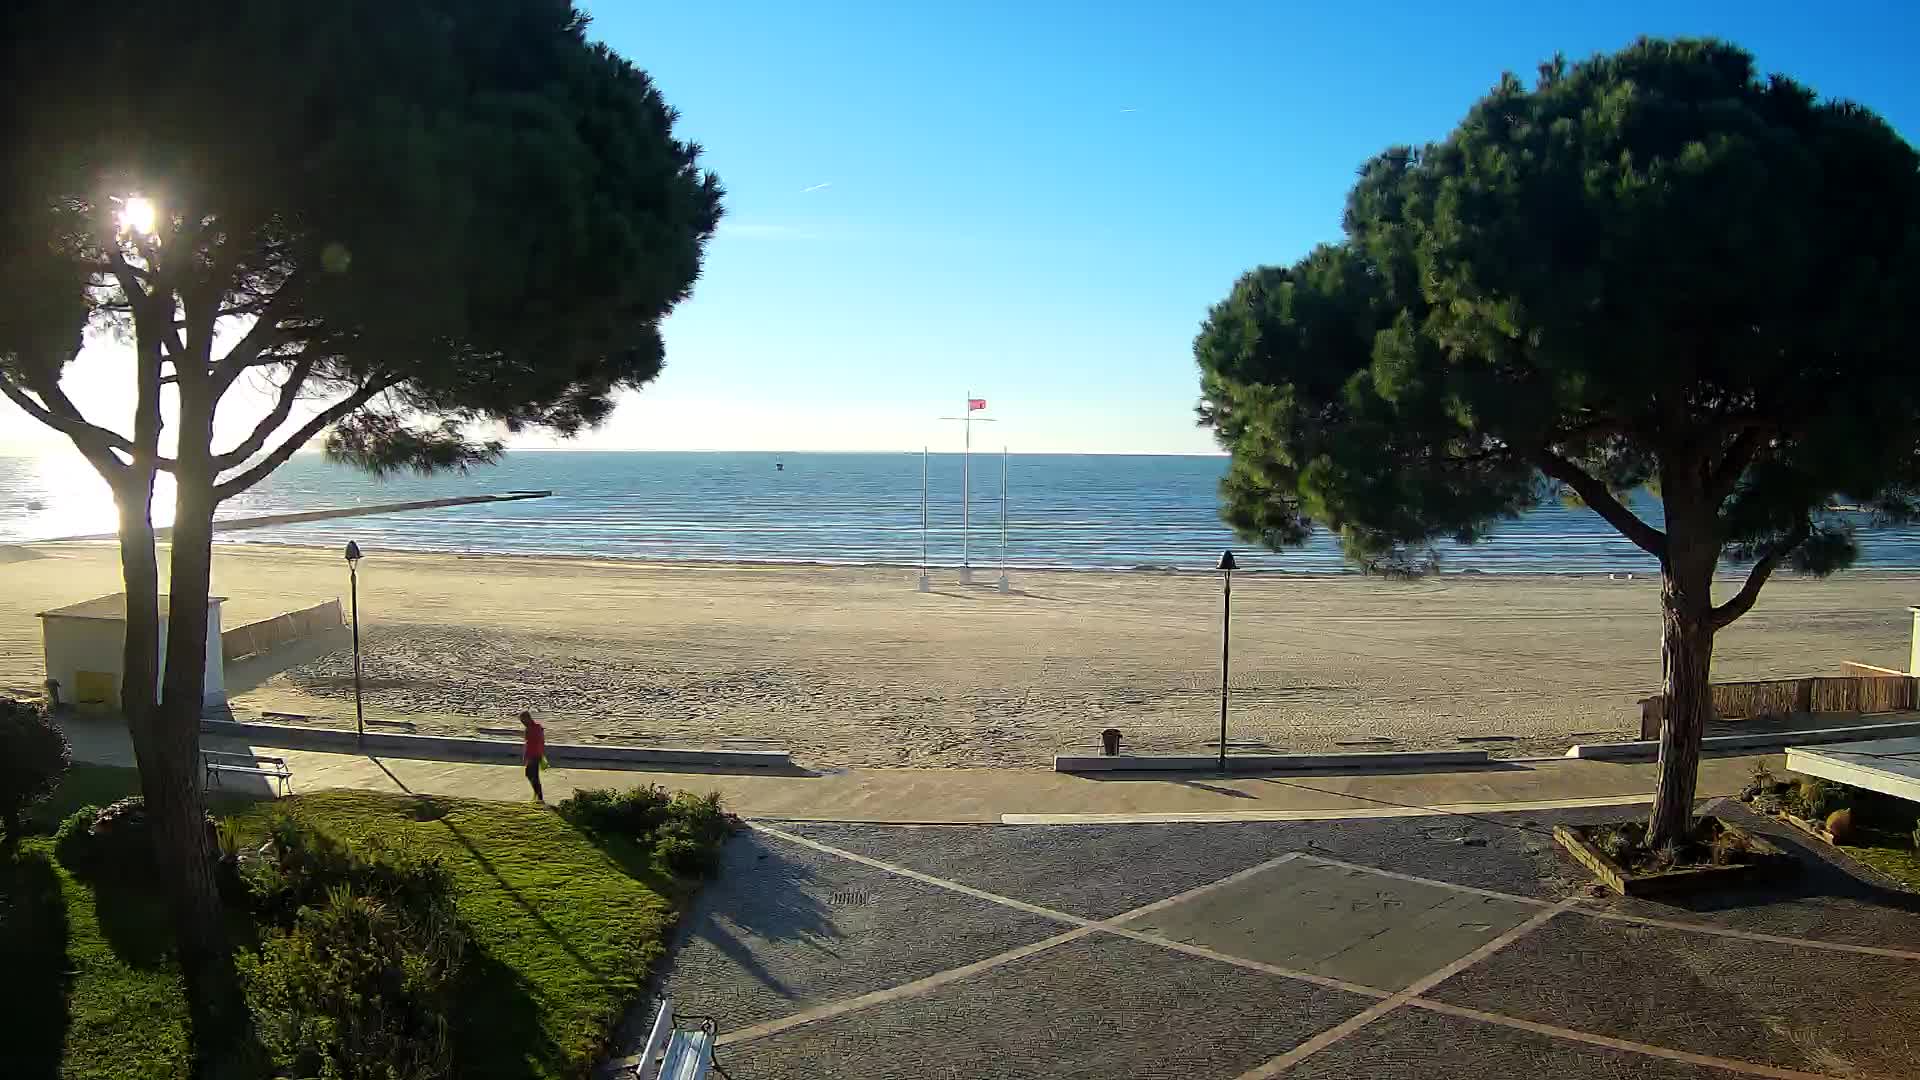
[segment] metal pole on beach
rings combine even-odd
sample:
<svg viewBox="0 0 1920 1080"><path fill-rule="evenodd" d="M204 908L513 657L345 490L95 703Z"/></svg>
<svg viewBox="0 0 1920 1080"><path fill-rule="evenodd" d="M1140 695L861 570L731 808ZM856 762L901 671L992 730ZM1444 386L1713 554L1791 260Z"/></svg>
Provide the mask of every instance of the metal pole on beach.
<svg viewBox="0 0 1920 1080"><path fill-rule="evenodd" d="M972 573L970 565L970 434L972 403L971 392L968 390L963 413L963 563L960 573L961 584L972 584Z"/></svg>
<svg viewBox="0 0 1920 1080"><path fill-rule="evenodd" d="M364 714L362 696L362 680L359 635L357 593L357 563L363 555L355 542L349 541L344 554L350 568L352 623L352 640L354 664L354 681L356 716L356 737L358 745L364 745Z"/></svg>
<svg viewBox="0 0 1920 1080"><path fill-rule="evenodd" d="M917 590L923 593L930 591L930 582L928 570L928 498L929 476L929 449L923 445L922 525L922 558Z"/></svg>
<svg viewBox="0 0 1920 1080"><path fill-rule="evenodd" d="M1223 573L1223 595L1220 712L1219 763L1223 775L1227 770L1227 727L1229 690L1231 579L1237 564L1231 549L1222 553L1216 568Z"/></svg>
<svg viewBox="0 0 1920 1080"><path fill-rule="evenodd" d="M998 591L1002 593L1010 593L1010 583L1008 573L1008 449L1003 444L1003 462L1001 512L1001 570L998 582Z"/></svg>

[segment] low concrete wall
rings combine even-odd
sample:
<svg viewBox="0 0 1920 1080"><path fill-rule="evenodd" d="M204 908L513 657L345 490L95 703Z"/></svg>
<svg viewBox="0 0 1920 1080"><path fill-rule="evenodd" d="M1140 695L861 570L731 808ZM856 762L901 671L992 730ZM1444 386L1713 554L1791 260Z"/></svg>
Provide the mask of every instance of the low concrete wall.
<svg viewBox="0 0 1920 1080"><path fill-rule="evenodd" d="M420 758L475 758L519 762L522 746L517 742L444 736L412 735L368 731L361 741L352 730L222 720L202 720L202 734L243 739L255 745L287 748L355 752L362 749ZM595 762L761 768L792 768L788 751L739 751L548 743L548 758L557 764Z"/></svg>
<svg viewBox="0 0 1920 1080"><path fill-rule="evenodd" d="M345 624L340 601L336 598L305 609L286 613L225 631L221 637L223 657L229 661L249 656L267 653L297 641L341 628Z"/></svg>
<svg viewBox="0 0 1920 1080"><path fill-rule="evenodd" d="M1473 765L1486 764L1490 759L1487 750L1456 751L1367 752L1312 754L1228 755L1228 772L1342 770L1367 771L1376 769ZM1130 771L1218 771L1219 756L1144 756L1130 755L1100 756L1056 755L1054 771L1067 773Z"/></svg>
<svg viewBox="0 0 1920 1080"><path fill-rule="evenodd" d="M1712 736L1702 739L1702 753L1778 749L1793 745L1804 745L1920 735L1920 721L1904 722L1746 735ZM1657 757L1659 744L1656 739L1604 744L1578 744L1570 747L1565 756L1571 758L1628 761L1652 760Z"/></svg>

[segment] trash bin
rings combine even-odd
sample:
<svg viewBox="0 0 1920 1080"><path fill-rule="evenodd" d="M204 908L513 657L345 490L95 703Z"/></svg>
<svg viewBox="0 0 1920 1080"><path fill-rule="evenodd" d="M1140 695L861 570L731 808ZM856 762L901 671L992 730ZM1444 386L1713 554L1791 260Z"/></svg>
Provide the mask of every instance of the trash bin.
<svg viewBox="0 0 1920 1080"><path fill-rule="evenodd" d="M1104 756L1118 756L1119 748L1121 737L1121 731L1116 728L1107 728L1101 734Z"/></svg>

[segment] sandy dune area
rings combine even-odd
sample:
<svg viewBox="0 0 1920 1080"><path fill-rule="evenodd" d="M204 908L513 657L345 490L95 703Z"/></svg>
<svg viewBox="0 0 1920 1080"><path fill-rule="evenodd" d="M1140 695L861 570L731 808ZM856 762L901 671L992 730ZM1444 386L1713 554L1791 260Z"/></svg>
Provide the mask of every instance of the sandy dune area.
<svg viewBox="0 0 1920 1080"><path fill-rule="evenodd" d="M1097 572L1016 574L1010 596L938 573L934 593L917 594L910 569L683 565L370 552L360 569L368 716L429 732L505 730L522 706L544 715L556 740L789 747L806 764L926 767L1044 765L1057 749L1096 746L1101 728L1120 727L1131 750L1204 749L1217 736L1221 584L1215 576ZM1632 737L1637 698L1654 690L1659 674L1656 580L1462 575L1419 581L1240 574L1233 595L1231 744L1289 750L1483 747L1505 755L1557 753L1572 741ZM1726 679L1833 673L1844 659L1904 667L1915 576L1857 573L1826 581L1776 579L1752 613L1721 636L1715 674ZM103 544L48 544L0 551L0 692L32 690L43 677L36 612L119 589L115 550ZM346 567L335 551L222 544L214 568L229 627L347 593ZM345 649L307 648L239 681L235 712L277 711L352 725L351 659Z"/></svg>

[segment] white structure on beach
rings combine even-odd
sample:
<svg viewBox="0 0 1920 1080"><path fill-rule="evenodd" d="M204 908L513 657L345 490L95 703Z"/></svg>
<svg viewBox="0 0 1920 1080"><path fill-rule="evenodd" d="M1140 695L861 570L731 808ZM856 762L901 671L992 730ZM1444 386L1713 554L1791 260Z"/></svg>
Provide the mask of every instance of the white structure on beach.
<svg viewBox="0 0 1920 1080"><path fill-rule="evenodd" d="M118 709L120 697L126 622L126 595L117 593L41 613L46 676L57 683L60 701L84 708ZM217 704L225 701L221 616L222 597L209 597L208 632L203 646L205 657L204 691L206 703ZM161 620L159 648L160 670L164 671L167 646L167 618L170 607L168 595L158 597Z"/></svg>

